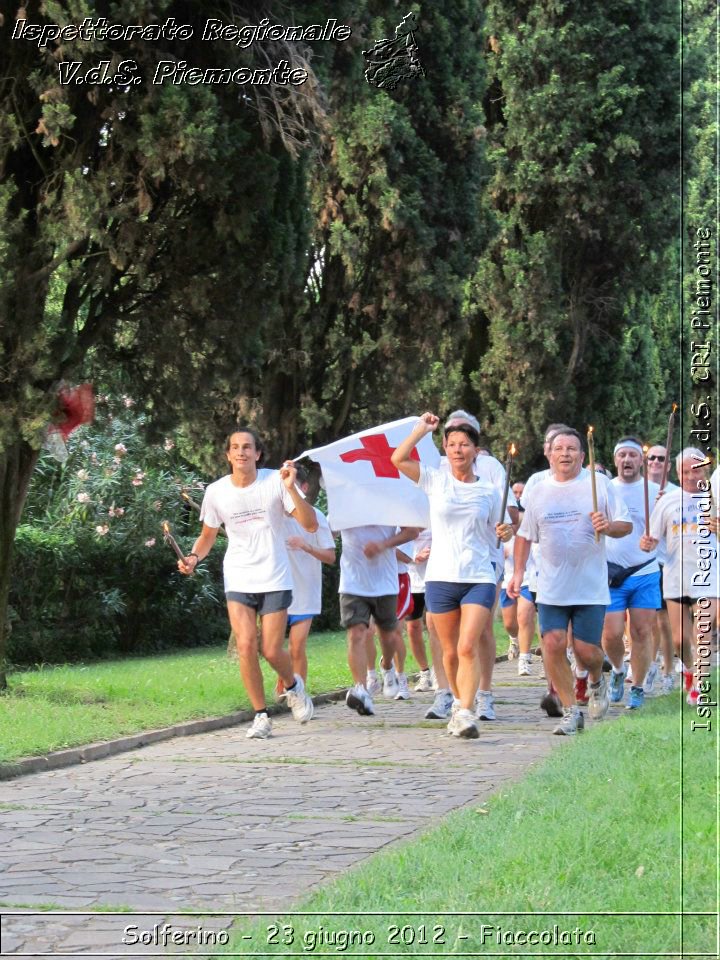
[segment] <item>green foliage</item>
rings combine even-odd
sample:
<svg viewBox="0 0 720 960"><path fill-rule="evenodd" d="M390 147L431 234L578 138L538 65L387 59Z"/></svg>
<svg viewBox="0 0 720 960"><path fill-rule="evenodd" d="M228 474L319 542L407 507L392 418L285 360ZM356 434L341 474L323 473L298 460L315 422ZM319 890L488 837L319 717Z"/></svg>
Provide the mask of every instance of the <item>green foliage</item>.
<svg viewBox="0 0 720 960"><path fill-rule="evenodd" d="M517 4L494 0L487 7L489 87L486 106L493 177L484 199L496 222L495 239L480 260L474 281L468 288L467 309L476 324L487 318L488 340L471 379L483 406L484 424L491 436L518 439L521 449L534 449L538 435L549 420L563 419L582 425L599 417L618 424L643 420L630 393L615 388L624 375L643 381L649 371L642 363L655 349L651 339L632 361L626 329L628 294L659 287L654 252L662 248L673 229L672 207L677 154L674 60L676 45L675 11L671 4L613 2L592 6L575 2Z"/></svg>
<svg viewBox="0 0 720 960"><path fill-rule="evenodd" d="M156 446L145 444L141 433L145 419L128 396L119 401L101 395L96 424L76 430L68 441L68 458L62 465L48 453L40 457L16 541L16 558L10 597L11 636L8 655L14 663L60 662L132 652L144 652L217 641L228 633L222 591L221 550L216 550L193 578L183 577L176 569L176 557L164 542L160 523L167 519L180 544L188 551L198 531L196 515L180 496L183 489L196 500L202 497L203 482L181 462L171 437Z"/></svg>

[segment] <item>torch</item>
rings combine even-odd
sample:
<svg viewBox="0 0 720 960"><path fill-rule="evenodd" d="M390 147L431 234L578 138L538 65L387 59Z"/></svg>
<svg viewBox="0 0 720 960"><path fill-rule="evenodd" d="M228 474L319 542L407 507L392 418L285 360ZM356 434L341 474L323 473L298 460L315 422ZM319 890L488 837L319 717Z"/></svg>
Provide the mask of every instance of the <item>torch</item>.
<svg viewBox="0 0 720 960"><path fill-rule="evenodd" d="M199 505L194 501L186 490L181 490L181 496L185 502L193 508L196 512L200 513L201 509Z"/></svg>
<svg viewBox="0 0 720 960"><path fill-rule="evenodd" d="M499 522L503 525L508 501L511 476L511 471L513 460L516 450L514 443L511 443L508 452L508 457L505 464L506 477L501 509L501 513ZM496 547L500 547L500 538L498 537L496 541Z"/></svg>
<svg viewBox="0 0 720 960"><path fill-rule="evenodd" d="M649 489L648 466L648 462L647 457L649 448L647 444L643 444L643 474L644 496L645 531L645 536L649 535L650 512L649 507Z"/></svg>
<svg viewBox="0 0 720 960"><path fill-rule="evenodd" d="M172 534L169 522L165 520L161 525L163 532L165 542L174 550L179 560L184 562L185 558L180 547Z"/></svg>
<svg viewBox="0 0 720 960"><path fill-rule="evenodd" d="M589 459L589 466L591 477L592 497L593 513L598 512L598 508L597 489L595 467L594 444L594 428L589 425L587 433L587 440ZM599 534L597 530L594 531L595 542L599 544Z"/></svg>
<svg viewBox="0 0 720 960"><path fill-rule="evenodd" d="M675 414L678 407L677 403L673 403L668 425L668 430L666 442L666 455L663 473L660 485L660 491L663 491L667 483L670 469L671 451Z"/></svg>

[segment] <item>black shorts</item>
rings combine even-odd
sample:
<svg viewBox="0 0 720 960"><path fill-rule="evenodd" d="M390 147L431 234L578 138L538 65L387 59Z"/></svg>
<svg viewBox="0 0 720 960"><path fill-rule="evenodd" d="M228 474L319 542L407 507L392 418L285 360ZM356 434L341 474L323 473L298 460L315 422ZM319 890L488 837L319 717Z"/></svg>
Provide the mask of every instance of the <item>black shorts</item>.
<svg viewBox="0 0 720 960"><path fill-rule="evenodd" d="M407 621L413 621L421 619L425 610L425 594L424 593L412 593L413 605L413 610L406 618Z"/></svg>

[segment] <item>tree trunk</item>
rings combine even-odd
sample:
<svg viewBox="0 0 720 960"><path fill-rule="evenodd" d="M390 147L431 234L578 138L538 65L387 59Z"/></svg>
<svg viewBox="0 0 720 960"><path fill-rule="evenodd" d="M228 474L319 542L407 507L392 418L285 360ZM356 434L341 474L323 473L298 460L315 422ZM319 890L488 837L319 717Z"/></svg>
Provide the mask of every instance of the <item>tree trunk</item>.
<svg viewBox="0 0 720 960"><path fill-rule="evenodd" d="M23 441L16 441L0 453L0 690L7 688L6 665L7 638L9 634L8 611L8 603L14 538L26 497L30 480L39 452Z"/></svg>

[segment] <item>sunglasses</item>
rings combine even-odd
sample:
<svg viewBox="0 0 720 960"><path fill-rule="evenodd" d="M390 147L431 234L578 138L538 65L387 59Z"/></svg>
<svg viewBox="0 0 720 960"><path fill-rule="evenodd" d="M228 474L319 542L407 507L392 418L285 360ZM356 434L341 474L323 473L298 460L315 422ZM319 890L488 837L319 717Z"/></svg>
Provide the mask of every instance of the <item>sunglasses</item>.
<svg viewBox="0 0 720 960"><path fill-rule="evenodd" d="M665 462L666 458L666 456L662 455L651 455L647 458L650 463L650 461L654 461Z"/></svg>

